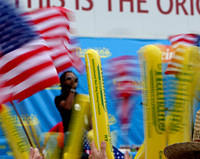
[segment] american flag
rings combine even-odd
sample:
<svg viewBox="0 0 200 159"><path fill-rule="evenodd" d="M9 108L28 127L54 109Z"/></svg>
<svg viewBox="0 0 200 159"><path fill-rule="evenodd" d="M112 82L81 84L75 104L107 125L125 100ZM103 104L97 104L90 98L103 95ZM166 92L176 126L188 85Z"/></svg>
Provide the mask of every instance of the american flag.
<svg viewBox="0 0 200 159"><path fill-rule="evenodd" d="M49 48L45 45L43 45L43 40L41 40L25 20L20 15L20 13L4 0L0 0L0 14L1 12L0 21L0 50L1 54L0 61L0 103L4 103L16 99L20 101L41 90L54 84L58 84L59 80L57 72L50 56Z"/></svg>
<svg viewBox="0 0 200 159"><path fill-rule="evenodd" d="M169 38L168 38L171 43L171 44L173 48L176 48L181 45L188 46L198 45L199 41L199 35L195 34L179 34L175 35L169 36Z"/></svg>
<svg viewBox="0 0 200 159"><path fill-rule="evenodd" d="M113 98L119 98L119 101L117 105L119 107L116 109L119 117L122 128L128 128L129 123L130 119L130 114L134 104L130 104L131 98L135 95L139 93L139 85L138 83L140 75L138 69L139 71L139 61L137 57L135 56L127 55L123 55L125 56L121 56L113 58L109 60L108 61L105 70L109 79L108 81L111 83L110 86L114 86L111 94L113 94L116 96Z"/></svg>
<svg viewBox="0 0 200 159"><path fill-rule="evenodd" d="M83 139L83 148L86 154L90 155L91 153L90 145L89 145L87 137L84 136Z"/></svg>
<svg viewBox="0 0 200 159"><path fill-rule="evenodd" d="M105 70L105 75L109 77L110 81L111 82L115 84L115 93L118 93L115 95L122 97L122 96L131 95L138 92L136 88L137 87L134 83L137 77L138 79L139 75L139 70L138 72L139 66L138 59L136 56L124 55L125 56L121 56L113 58L107 61L107 64Z"/></svg>
<svg viewBox="0 0 200 159"><path fill-rule="evenodd" d="M175 35L171 36L168 38L171 43L171 45L174 51L174 55L171 60L171 62L170 60L166 69L165 74L174 74L174 75L180 72L182 67L182 64L184 59L184 55L185 51L184 52L184 47L193 46L199 46L200 36L196 34L177 34L179 35Z"/></svg>
<svg viewBox="0 0 200 159"><path fill-rule="evenodd" d="M115 159L124 159L124 154L120 151L114 146L113 147L113 151ZM89 144L87 140L84 140L83 146L84 145L85 152L89 155L91 154L91 150Z"/></svg>
<svg viewBox="0 0 200 159"><path fill-rule="evenodd" d="M54 64L58 72L60 72L66 69L71 66L75 67L78 71L82 71L84 67L83 63L80 58L76 55L77 49L77 41L73 36L72 32L71 34L71 30L72 30L70 25L72 21L71 18L73 14L72 12L64 8L60 7L51 7L53 8L48 8L38 9L31 12L28 12L23 14L26 18L33 26L37 33L39 33L40 37L46 41L49 48L50 47L51 48L51 52L50 56L52 57Z"/></svg>

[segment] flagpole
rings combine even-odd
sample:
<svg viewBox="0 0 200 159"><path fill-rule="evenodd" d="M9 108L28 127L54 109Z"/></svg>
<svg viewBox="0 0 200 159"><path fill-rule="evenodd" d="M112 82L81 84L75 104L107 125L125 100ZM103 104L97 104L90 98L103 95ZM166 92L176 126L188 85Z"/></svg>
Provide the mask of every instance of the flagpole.
<svg viewBox="0 0 200 159"><path fill-rule="evenodd" d="M11 102L10 102L16 113L18 118L19 118L21 124L27 137L29 143L31 147L33 147L33 143L32 143L27 131L21 118L19 113L16 108L12 100Z"/></svg>

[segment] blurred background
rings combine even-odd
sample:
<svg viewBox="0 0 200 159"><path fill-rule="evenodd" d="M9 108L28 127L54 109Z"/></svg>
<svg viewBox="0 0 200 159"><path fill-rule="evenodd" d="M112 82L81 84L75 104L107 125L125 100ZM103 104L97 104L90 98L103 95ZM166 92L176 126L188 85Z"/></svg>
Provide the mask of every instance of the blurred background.
<svg viewBox="0 0 200 159"><path fill-rule="evenodd" d="M135 154L144 141L144 131L142 89L142 84L140 66L138 54L139 49L144 46L150 44L170 45L172 43L167 39L171 35L175 35L181 33L199 33L200 23L198 20L200 12L200 6L196 3L190 3L190 1L185 1L181 3L175 0L170 1L130 0L48 0L10 0L16 8L21 8L22 11L27 12L40 8L53 6L58 7L65 7L73 12L72 32L77 41L77 54L85 64L84 54L90 48L97 50L101 58L108 113L111 134L113 145L122 150L127 149ZM14 102L23 120L34 126L38 134L42 134L48 131L62 120L55 106L54 101L55 96L60 95L60 86L56 85L45 89L20 102ZM85 69L82 73L77 72L73 66L67 69L75 72L79 80L78 88L77 89L78 93L88 94L87 78ZM3 132L0 129L0 159L12 158L11 152ZM198 94L194 100L194 115L198 108L199 98ZM166 67L168 61L164 61L163 67ZM13 115L14 119L19 122L17 116ZM44 140L41 135L39 140ZM130 93L126 93L128 89Z"/></svg>

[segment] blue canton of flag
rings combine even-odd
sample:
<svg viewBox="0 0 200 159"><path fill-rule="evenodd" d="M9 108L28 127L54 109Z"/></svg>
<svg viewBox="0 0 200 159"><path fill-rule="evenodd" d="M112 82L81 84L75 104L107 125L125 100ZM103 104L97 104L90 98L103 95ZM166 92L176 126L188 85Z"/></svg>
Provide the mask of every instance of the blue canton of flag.
<svg viewBox="0 0 200 159"><path fill-rule="evenodd" d="M83 145L85 153L87 153L89 156L91 154L91 150L87 139L85 136L83 140Z"/></svg>
<svg viewBox="0 0 200 159"><path fill-rule="evenodd" d="M22 16L21 17L19 12L11 5L5 2L5 0L0 0L0 44L0 49L1 53L0 56L2 56L10 52L19 48L24 44L29 42L37 37L36 33L34 32Z"/></svg>
<svg viewBox="0 0 200 159"><path fill-rule="evenodd" d="M196 46L200 47L200 35L197 35L197 37Z"/></svg>
<svg viewBox="0 0 200 159"><path fill-rule="evenodd" d="M118 150L115 146L113 146L113 150L115 159L124 159L124 154Z"/></svg>

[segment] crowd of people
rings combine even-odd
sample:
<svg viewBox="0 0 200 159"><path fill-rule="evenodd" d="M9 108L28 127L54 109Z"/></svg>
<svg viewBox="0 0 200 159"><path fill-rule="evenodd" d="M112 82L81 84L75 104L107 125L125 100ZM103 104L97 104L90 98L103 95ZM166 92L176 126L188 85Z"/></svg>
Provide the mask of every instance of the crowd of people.
<svg viewBox="0 0 200 159"><path fill-rule="evenodd" d="M101 143L101 149L99 150L98 151L93 141L91 144L91 153L89 157L89 159L108 159L106 153L106 143L104 142ZM37 148L31 148L30 152L30 156L29 159L44 159L43 156L42 156ZM131 157L127 151L124 156L124 159L131 159Z"/></svg>

